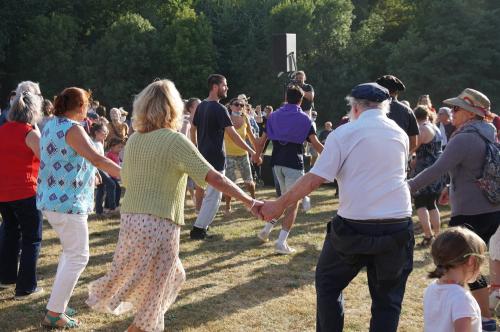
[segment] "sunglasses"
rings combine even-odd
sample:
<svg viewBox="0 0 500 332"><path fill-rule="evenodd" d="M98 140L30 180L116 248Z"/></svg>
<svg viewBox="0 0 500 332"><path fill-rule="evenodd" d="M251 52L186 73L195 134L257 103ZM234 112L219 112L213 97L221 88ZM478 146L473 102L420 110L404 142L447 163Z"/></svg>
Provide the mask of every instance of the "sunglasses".
<svg viewBox="0 0 500 332"><path fill-rule="evenodd" d="M243 107L246 105L238 103L234 103L231 105L238 107Z"/></svg>

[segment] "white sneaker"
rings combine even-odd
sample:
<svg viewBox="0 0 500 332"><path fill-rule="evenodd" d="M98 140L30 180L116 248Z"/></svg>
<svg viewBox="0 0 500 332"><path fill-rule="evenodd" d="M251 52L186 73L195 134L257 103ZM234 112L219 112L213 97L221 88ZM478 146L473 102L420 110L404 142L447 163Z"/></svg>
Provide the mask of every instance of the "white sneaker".
<svg viewBox="0 0 500 332"><path fill-rule="evenodd" d="M257 235L258 238L263 242L264 242L264 243L269 241L269 233L266 232L265 229L262 229Z"/></svg>
<svg viewBox="0 0 500 332"><path fill-rule="evenodd" d="M311 203L310 198L309 196L305 196L302 201L302 207L304 212L306 212L310 210L311 208Z"/></svg>
<svg viewBox="0 0 500 332"><path fill-rule="evenodd" d="M286 255L291 254L296 252L296 250L295 249L288 246L287 242L282 243L278 242L276 242L275 245L275 251L280 254Z"/></svg>

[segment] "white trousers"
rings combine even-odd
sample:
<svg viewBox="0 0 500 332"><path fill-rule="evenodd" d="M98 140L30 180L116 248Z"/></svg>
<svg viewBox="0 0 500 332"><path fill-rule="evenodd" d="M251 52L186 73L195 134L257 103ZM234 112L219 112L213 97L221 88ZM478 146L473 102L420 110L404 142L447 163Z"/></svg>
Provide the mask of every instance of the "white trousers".
<svg viewBox="0 0 500 332"><path fill-rule="evenodd" d="M44 211L44 214L59 237L62 246L62 250L50 298L46 308L51 311L59 313L65 312L67 306L75 286L89 259L89 235L87 221L88 215L68 214L48 211Z"/></svg>
<svg viewBox="0 0 500 332"><path fill-rule="evenodd" d="M200 211L194 224L195 227L205 229L212 223L218 211L222 196L222 193L213 187L208 185L205 191L205 195L201 206ZM219 172L224 175L224 171Z"/></svg>

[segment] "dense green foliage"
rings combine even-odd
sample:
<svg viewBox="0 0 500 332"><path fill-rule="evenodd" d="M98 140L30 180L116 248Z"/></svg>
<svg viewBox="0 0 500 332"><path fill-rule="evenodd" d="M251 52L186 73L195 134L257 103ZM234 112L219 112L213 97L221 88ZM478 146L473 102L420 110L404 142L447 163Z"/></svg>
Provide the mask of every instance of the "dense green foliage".
<svg viewBox="0 0 500 332"><path fill-rule="evenodd" d="M500 102L500 2L496 0L189 0L85 0L45 0L3 0L0 5L0 95L3 99L18 81L29 79L40 82L44 95L50 98L66 86L76 85L91 89L97 99L110 106L130 107L134 95L155 78L170 78L175 82L184 97L206 96L206 77L213 72L223 73L229 80L229 97L242 93L252 96L252 104L277 104L281 102L283 81L272 68L271 45L272 33L297 33L298 67L306 72L316 91L316 107L322 119L338 119L346 110L344 98L354 84L373 80L386 73L395 74L407 84L407 91L400 97L414 103L419 94L429 94L438 107L441 99L458 94L465 87L477 88L489 96L494 107Z"/></svg>

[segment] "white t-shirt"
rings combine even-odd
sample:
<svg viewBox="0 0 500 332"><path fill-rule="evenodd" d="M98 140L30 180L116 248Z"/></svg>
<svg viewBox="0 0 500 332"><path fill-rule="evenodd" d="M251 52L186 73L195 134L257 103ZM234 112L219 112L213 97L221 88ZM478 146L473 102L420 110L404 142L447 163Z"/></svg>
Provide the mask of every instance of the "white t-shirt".
<svg viewBox="0 0 500 332"><path fill-rule="evenodd" d="M454 331L454 321L461 318L472 317L472 332L481 332L482 330L480 309L478 304L469 291L468 291L461 286L456 284L438 284L436 280L427 287L424 293L424 332L447 332Z"/></svg>
<svg viewBox="0 0 500 332"><path fill-rule="evenodd" d="M392 120L382 111L377 109L371 109L363 112L356 121L345 124L333 131L328 137L325 143L323 152L314 165L310 172L332 182L337 178L340 194L338 215L348 219L360 220L405 218L411 216L412 212L410 191L406 183L406 171L409 146L409 140L407 134Z"/></svg>
<svg viewBox="0 0 500 332"><path fill-rule="evenodd" d="M97 150L101 156L104 156L104 148L102 143L100 142L92 141Z"/></svg>

